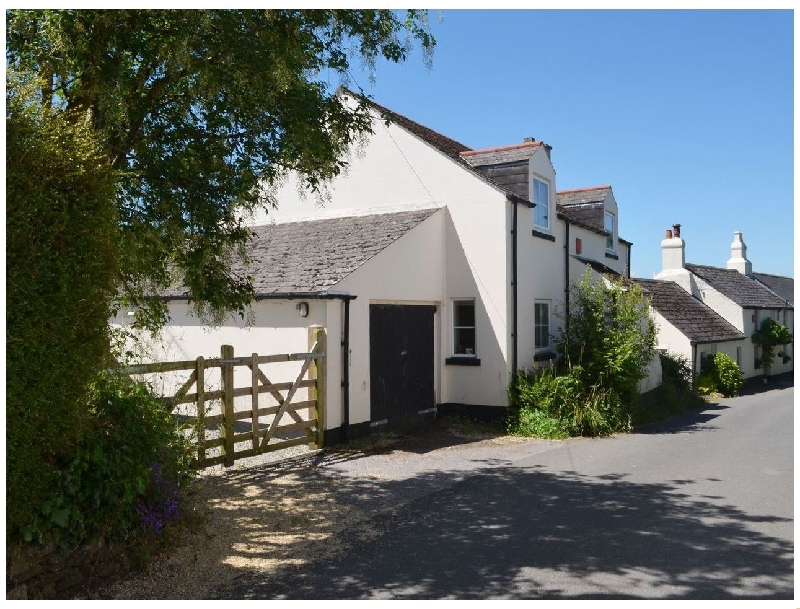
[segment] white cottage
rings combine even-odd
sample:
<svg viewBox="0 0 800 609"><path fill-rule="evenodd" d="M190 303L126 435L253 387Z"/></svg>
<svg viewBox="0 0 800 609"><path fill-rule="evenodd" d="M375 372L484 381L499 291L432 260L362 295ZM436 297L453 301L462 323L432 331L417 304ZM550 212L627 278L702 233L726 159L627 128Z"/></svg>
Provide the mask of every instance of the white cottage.
<svg viewBox="0 0 800 609"><path fill-rule="evenodd" d="M628 277L631 244L617 235L617 207L610 186L584 189L587 201L579 201L575 190L557 194L550 146L531 137L516 145L476 151L374 103L374 135L348 158L348 171L330 182L324 206L298 189L297 181L290 177L277 194L278 210L253 220L255 234L250 249L251 265L233 269L253 277L256 294L248 326L235 320L217 329L202 328L188 313L188 304L180 289L170 294L173 320L164 333L182 358L216 354L220 343L232 344L237 353L299 352L307 349L309 325L327 328L326 444L365 435L373 429L448 411L466 411L478 416L502 416L507 405L507 388L516 371L553 356L552 336L559 330L555 309L565 298L568 284L582 275L587 265Z"/></svg>
<svg viewBox="0 0 800 609"><path fill-rule="evenodd" d="M753 272L741 231L736 231L731 246L731 255L725 268L685 263L685 242L681 237L681 225L675 224L667 233L662 243L662 271L656 275L656 279L674 283L688 295L726 322L725 326L713 321L707 311L687 301L679 313L680 319L675 320L674 304L677 300L677 295L670 297L670 302L662 298L667 289L652 282L641 282L663 296L654 299L654 308L661 319L658 343L665 348L684 354L694 365L694 369L698 373L704 356L721 351L731 355L743 371L744 379L764 374L760 359L760 349L752 343L751 337L765 319L769 318L786 326L793 334L793 278ZM786 358L777 357L771 369L771 375L793 371L793 345L788 345L780 351ZM704 324L707 328L695 336Z"/></svg>

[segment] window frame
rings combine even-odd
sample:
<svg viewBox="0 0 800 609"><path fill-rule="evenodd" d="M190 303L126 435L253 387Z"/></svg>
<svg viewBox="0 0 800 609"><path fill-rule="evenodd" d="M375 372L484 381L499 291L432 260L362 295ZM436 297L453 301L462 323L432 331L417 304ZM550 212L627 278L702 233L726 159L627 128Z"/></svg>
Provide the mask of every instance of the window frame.
<svg viewBox="0 0 800 609"><path fill-rule="evenodd" d="M451 327L452 331L451 342L451 356L455 358L477 358L477 324L475 298L453 298L451 301ZM469 329L471 328L474 334L473 338L474 346L473 353L456 353L456 331L460 329ZM468 304L472 304L473 312L473 326L456 326L456 306L460 304Z"/></svg>
<svg viewBox="0 0 800 609"><path fill-rule="evenodd" d="M606 239L605 250L614 253L616 250L616 241L615 237L616 231L616 217L614 213L608 211L604 211L604 230L606 234ZM609 218L612 224L610 233L606 224Z"/></svg>
<svg viewBox="0 0 800 609"><path fill-rule="evenodd" d="M549 194L551 189L549 181L540 176L534 175L532 178L531 187L532 195L531 199L535 206L533 210L533 222L534 228L549 232L551 230L550 215L550 200L551 198ZM537 222L537 210L541 209L541 202L537 200L536 191L536 186L537 182L543 185L546 189L547 200L544 207L546 208L545 216L546 224L541 224Z"/></svg>
<svg viewBox="0 0 800 609"><path fill-rule="evenodd" d="M552 308L550 300L534 300L534 352L537 353L552 351L551 330L551 310ZM547 306L546 342L547 341L545 346L541 346L537 345L537 330L543 326L538 323L537 308L540 306Z"/></svg>

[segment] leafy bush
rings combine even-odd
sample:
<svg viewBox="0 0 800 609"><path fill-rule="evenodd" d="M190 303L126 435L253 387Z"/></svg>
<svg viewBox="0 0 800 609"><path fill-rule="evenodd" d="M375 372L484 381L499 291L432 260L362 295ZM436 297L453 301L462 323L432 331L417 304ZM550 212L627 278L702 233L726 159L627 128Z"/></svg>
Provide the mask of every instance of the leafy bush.
<svg viewBox="0 0 800 609"><path fill-rule="evenodd" d="M522 435L543 435L547 437L563 437L558 434L600 436L631 430L633 411L638 397L637 384L646 374L646 369L655 352L655 327L649 315L649 305L639 287L618 282L609 286L601 282L593 282L588 272L578 284L572 285L570 302L558 346L561 357L558 369L549 368L539 372L519 374L510 390L509 431Z"/></svg>
<svg viewBox="0 0 800 609"><path fill-rule="evenodd" d="M699 397L693 386L693 373L690 361L680 354L668 353L660 353L660 359L662 370L662 384L650 391L640 396L634 409L633 416L633 424L640 425L660 421L670 417L705 405L703 399Z"/></svg>
<svg viewBox="0 0 800 609"><path fill-rule="evenodd" d="M74 459L60 472L56 480L54 497L42 504L32 523L23 529L24 538L29 541L57 541L63 546L76 546L86 540L101 537L109 539L126 539L134 535L159 535L166 523L179 517L182 497L192 477L190 444L178 431L169 407L151 395L145 385L125 377L103 374L92 385L90 413L83 420L83 428Z"/></svg>
<svg viewBox="0 0 800 609"><path fill-rule="evenodd" d="M699 376L697 380L697 390L700 395L709 395L719 393L719 389L713 373L709 372Z"/></svg>
<svg viewBox="0 0 800 609"><path fill-rule="evenodd" d="M556 374L551 367L535 373L523 372L518 375L517 381L511 391L511 406L508 422L509 432L516 435L556 438L572 436L603 436L630 429L630 416L618 395L612 390L595 387L585 387L581 367L575 367L567 374Z"/></svg>
<svg viewBox="0 0 800 609"><path fill-rule="evenodd" d="M698 392L703 393L713 393L718 392L727 397L738 395L743 385L743 373L732 357L722 352L719 352L705 359L698 382Z"/></svg>
<svg viewBox="0 0 800 609"><path fill-rule="evenodd" d="M53 501L54 481L60 468L74 458L81 414L86 405L88 385L107 353L109 306L116 269L116 250L112 236L117 229L113 174L102 156L89 124L54 115L35 103L37 92L34 81L9 72L7 76L6 161L6 492L6 539L16 536L42 502Z"/></svg>

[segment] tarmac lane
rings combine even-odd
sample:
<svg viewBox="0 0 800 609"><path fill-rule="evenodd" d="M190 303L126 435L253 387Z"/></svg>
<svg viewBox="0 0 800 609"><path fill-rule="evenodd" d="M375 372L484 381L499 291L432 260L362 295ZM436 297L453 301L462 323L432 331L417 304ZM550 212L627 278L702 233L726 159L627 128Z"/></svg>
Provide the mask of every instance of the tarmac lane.
<svg viewBox="0 0 800 609"><path fill-rule="evenodd" d="M332 558L271 573L244 574L216 593L218 598L265 599L793 599L793 387L731 399L632 434L602 439L575 439L563 442L532 441L503 446L481 445L454 450L372 456L338 462L329 466L330 481L352 500L374 505L369 522L378 535L361 538L357 527L341 533L346 550Z"/></svg>

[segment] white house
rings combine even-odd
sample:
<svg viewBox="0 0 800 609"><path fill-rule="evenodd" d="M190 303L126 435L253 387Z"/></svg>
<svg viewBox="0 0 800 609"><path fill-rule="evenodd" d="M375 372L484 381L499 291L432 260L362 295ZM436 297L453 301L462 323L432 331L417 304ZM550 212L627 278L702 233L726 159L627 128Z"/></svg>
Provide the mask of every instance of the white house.
<svg viewBox="0 0 800 609"><path fill-rule="evenodd" d="M723 268L685 263L685 242L681 237L681 226L676 223L662 242L662 271L656 275L656 279L672 282L681 288L696 301L714 312L727 322L728 328L713 321L708 312L686 300L676 320L674 306L679 296L670 291L670 301L665 300L666 288L651 281L642 283L661 295L654 299L654 306L662 321L658 341L661 346L685 355L694 362L695 370L699 371L703 357L721 350L734 357L746 378L764 374L760 359L760 349L752 343L751 337L765 319L770 318L786 326L793 333L793 278L752 272L752 262L747 259L746 248L740 231L735 232L727 268ZM771 370L772 375L793 370L793 345L788 345L780 351L787 358L776 357ZM705 323L707 332L698 332ZM738 339L732 330L742 335Z"/></svg>
<svg viewBox="0 0 800 609"><path fill-rule="evenodd" d="M248 325L235 319L219 328L203 328L189 314L185 296L179 289L168 294L174 319L164 331L169 350L183 358L218 354L218 344L232 344L237 353L301 352L308 348L307 326L325 326L328 334L325 430L328 443L367 434L374 428L445 411L465 411L493 417L504 412L509 384L516 371L553 357L552 336L558 333L557 306L564 302L568 285L590 267L629 277L631 243L619 237L617 230L618 209L609 186L583 190L589 200L581 202L575 191L557 193L550 146L533 138L508 146L477 151L373 103L374 135L349 155L347 172L331 181L324 205L299 190L291 176L277 193L278 210L252 219L255 234L250 250L251 264L233 270L253 276L256 295Z"/></svg>

